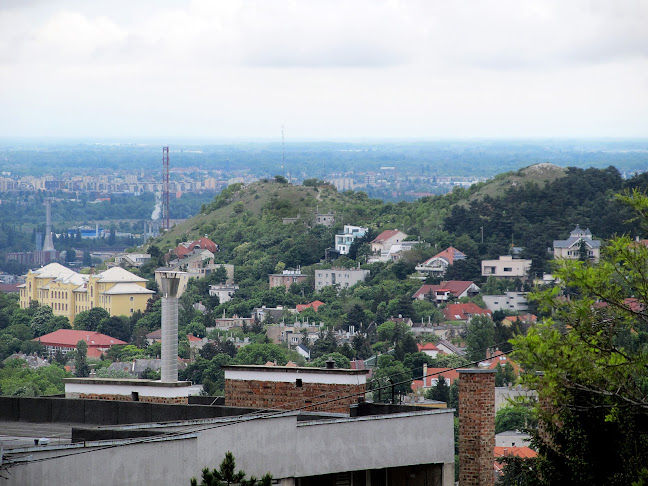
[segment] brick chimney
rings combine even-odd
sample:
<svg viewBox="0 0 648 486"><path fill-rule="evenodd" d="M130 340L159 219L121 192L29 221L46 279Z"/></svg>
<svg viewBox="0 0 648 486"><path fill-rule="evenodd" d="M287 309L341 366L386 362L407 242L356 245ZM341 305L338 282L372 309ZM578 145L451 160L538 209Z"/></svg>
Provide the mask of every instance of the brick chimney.
<svg viewBox="0 0 648 486"><path fill-rule="evenodd" d="M477 369L458 369L459 376L459 486L492 486L494 482L494 471L493 467L494 459L495 433L495 370Z"/></svg>

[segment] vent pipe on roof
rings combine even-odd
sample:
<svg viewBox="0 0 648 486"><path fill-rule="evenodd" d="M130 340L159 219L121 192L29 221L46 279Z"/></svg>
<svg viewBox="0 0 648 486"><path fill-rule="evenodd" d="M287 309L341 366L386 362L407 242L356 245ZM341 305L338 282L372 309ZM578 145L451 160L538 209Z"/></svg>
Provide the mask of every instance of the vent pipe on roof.
<svg viewBox="0 0 648 486"><path fill-rule="evenodd" d="M333 359L329 358L326 362L326 369L334 369L335 367L335 362Z"/></svg>

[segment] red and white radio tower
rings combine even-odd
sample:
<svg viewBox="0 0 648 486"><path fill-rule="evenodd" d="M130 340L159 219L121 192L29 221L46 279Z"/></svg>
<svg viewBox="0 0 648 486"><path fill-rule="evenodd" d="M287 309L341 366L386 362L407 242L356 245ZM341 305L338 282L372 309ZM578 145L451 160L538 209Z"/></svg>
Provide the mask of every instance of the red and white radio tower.
<svg viewBox="0 0 648 486"><path fill-rule="evenodd" d="M169 175L169 147L165 146L163 149L163 187L162 202L163 206L162 210L163 228L165 230L170 230L170 212Z"/></svg>

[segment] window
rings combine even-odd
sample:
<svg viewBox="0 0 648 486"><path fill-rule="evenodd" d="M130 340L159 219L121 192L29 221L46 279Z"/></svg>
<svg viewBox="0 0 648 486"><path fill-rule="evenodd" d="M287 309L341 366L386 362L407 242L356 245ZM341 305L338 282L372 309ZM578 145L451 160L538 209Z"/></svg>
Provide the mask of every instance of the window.
<svg viewBox="0 0 648 486"><path fill-rule="evenodd" d="M504 272L512 272L512 267L504 267Z"/></svg>
<svg viewBox="0 0 648 486"><path fill-rule="evenodd" d="M302 379L298 378L297 378L295 383L297 388L301 388L303 385Z"/></svg>
<svg viewBox="0 0 648 486"><path fill-rule="evenodd" d="M131 303L132 302L134 301L134 297L132 295L130 298Z"/></svg>

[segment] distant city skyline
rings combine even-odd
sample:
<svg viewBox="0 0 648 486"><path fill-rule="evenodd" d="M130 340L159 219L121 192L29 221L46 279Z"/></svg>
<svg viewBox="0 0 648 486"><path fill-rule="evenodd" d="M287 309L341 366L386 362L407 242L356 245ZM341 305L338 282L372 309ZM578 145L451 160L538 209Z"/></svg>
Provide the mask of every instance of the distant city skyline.
<svg viewBox="0 0 648 486"><path fill-rule="evenodd" d="M76 0L5 0L0 3L0 128L3 139L12 137L114 140L281 140L281 126L285 127L286 140L420 139L541 138L648 138L648 3L630 0L615 2L575 0L571 2L494 0L488 2L412 0L254 2L250 0L154 0L95 2Z"/></svg>

